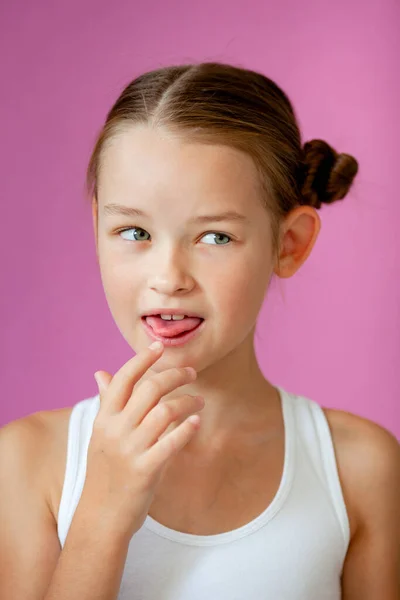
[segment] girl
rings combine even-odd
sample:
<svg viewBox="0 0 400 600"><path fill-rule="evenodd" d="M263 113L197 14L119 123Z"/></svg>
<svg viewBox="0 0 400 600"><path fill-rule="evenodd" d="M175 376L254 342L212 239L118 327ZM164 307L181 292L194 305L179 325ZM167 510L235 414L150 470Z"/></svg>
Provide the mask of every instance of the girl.
<svg viewBox="0 0 400 600"><path fill-rule="evenodd" d="M136 354L113 376L103 370L96 373L100 393L65 409L36 413L3 427L0 438L1 513L2 517L0 597L9 600L68 600L72 598L104 600L263 600L399 600L399 444L389 431L356 415L320 407L315 401L289 392L267 381L258 366L253 341L257 317L273 276L286 279L297 272L311 252L321 227L317 208L345 197L357 172L357 161L349 154L338 154L323 140L312 140L303 146L291 102L278 86L262 74L228 65L207 63L164 68L141 75L126 87L110 111L95 146L87 172L98 261L106 298L118 329Z"/></svg>

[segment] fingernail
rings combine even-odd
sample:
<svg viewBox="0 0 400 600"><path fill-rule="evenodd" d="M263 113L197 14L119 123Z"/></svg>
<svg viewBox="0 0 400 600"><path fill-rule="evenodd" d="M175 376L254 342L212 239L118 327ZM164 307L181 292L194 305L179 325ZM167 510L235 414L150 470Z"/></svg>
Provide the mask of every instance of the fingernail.
<svg viewBox="0 0 400 600"><path fill-rule="evenodd" d="M185 367L185 369L194 379L197 375L197 374L194 368L190 367Z"/></svg>
<svg viewBox="0 0 400 600"><path fill-rule="evenodd" d="M152 350L157 350L155 351L161 350L163 346L162 342L158 341L154 342L148 347Z"/></svg>

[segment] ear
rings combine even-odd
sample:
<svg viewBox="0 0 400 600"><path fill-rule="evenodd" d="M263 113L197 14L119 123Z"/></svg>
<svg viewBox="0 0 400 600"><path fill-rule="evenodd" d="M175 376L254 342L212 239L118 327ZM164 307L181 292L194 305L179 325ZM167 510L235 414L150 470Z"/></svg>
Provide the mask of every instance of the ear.
<svg viewBox="0 0 400 600"><path fill-rule="evenodd" d="M95 241L97 260L99 260L98 247L98 203L95 197L93 195L92 202L92 213L93 225Z"/></svg>
<svg viewBox="0 0 400 600"><path fill-rule="evenodd" d="M308 206L299 206L292 210L287 216L281 227L279 263L275 265L274 271L280 278L288 278L295 274L307 259L313 248L321 228L321 221L318 213L315 208Z"/></svg>

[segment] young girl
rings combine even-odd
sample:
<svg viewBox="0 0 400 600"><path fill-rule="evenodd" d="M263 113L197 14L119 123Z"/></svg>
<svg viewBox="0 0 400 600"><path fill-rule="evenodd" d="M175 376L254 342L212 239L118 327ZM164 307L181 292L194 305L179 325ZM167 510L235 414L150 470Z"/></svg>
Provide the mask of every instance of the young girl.
<svg viewBox="0 0 400 600"><path fill-rule="evenodd" d="M136 354L113 375L98 370L99 394L66 409L39 412L2 427L0 438L0 511L2 518L0 549L0 597L9 600L114 600L399 600L400 511L399 443L388 430L353 414L320 407L316 402L267 382L258 365L253 342L257 317L273 276L286 279L297 272L311 252L320 229L319 206L345 198L359 166L353 156L336 153L326 142L314 139L303 146L291 102L278 86L262 74L223 64L205 63L165 68L141 75L127 86L110 111L91 157L88 174L97 255L106 297L118 329Z"/></svg>

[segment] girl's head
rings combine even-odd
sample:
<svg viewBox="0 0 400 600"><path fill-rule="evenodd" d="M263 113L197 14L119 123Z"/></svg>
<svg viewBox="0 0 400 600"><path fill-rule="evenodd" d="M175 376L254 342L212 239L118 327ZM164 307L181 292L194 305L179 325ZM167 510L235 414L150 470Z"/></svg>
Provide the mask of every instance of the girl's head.
<svg viewBox="0 0 400 600"><path fill-rule="evenodd" d="M167 350L162 358L175 365L192 364L199 371L234 351L247 350L252 343L256 319L272 276L289 277L297 271L311 252L320 228L317 210L321 205L345 198L358 168L357 160L346 154L338 154L325 142L316 139L302 145L294 111L288 98L273 81L259 73L224 64L204 63L163 68L139 76L125 88L110 111L91 156L87 174L87 185L92 204L97 253L106 297L117 326L130 346L137 351L151 342L140 318L155 308L180 308L182 313L197 313L206 321L200 334L187 344Z"/></svg>

